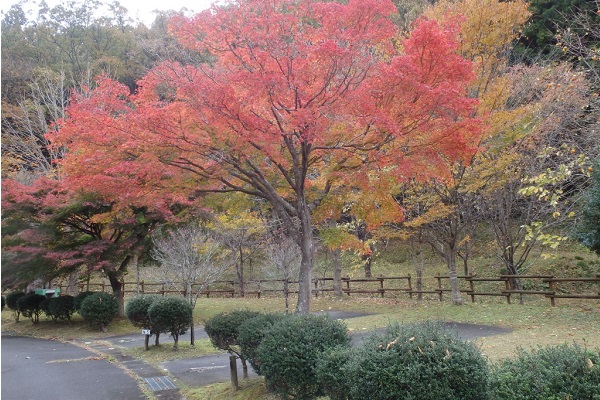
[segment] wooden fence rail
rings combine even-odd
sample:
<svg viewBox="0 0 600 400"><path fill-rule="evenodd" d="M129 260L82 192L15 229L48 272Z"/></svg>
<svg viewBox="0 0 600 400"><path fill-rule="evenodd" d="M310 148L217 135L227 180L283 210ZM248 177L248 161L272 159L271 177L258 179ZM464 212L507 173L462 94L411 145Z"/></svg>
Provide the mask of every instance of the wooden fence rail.
<svg viewBox="0 0 600 400"><path fill-rule="evenodd" d="M495 277L482 277L475 275L459 275L460 291L470 297L473 303L477 297L504 297L509 305L513 296L518 294L521 300L523 295L543 296L549 299L552 306L556 306L556 299L600 299L600 273L593 277L556 277L552 275L502 275ZM365 278L354 279L347 277L341 279L341 292L347 295L358 294L377 295L384 298L386 294L395 295L407 293L412 300L414 294L437 294L439 301L444 301L444 294L450 293L450 277L446 275L437 275L433 277L437 282L437 286L420 290L413 288L411 275L400 276ZM200 296L224 296L229 297L255 295L259 298L263 295L283 293L294 294L298 294L298 282L275 279L262 279L244 282L244 293L240 293L238 282L231 280L216 281L202 290L197 284L192 287L193 293ZM141 282L123 282L123 294L134 294L185 295L185 290L176 288L178 283ZM334 292L333 278L314 278L312 292L316 296ZM106 283L78 284L79 291L89 290L96 291L111 291L110 285ZM561 285L577 282L593 284L587 286L585 293L568 291ZM511 288L511 282L517 279L521 282L521 289ZM61 293L65 293L66 286L60 285ZM589 288L598 283L597 291Z"/></svg>

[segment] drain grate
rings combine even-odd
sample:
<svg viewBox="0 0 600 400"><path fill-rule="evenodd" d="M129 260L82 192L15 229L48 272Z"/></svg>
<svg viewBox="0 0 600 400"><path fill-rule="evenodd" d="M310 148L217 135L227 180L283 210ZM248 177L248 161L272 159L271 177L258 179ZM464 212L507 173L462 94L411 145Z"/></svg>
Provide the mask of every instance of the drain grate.
<svg viewBox="0 0 600 400"><path fill-rule="evenodd" d="M177 389L175 385L168 377L164 376L160 376L158 377L144 378L144 380L148 385L151 390L155 392L164 390Z"/></svg>

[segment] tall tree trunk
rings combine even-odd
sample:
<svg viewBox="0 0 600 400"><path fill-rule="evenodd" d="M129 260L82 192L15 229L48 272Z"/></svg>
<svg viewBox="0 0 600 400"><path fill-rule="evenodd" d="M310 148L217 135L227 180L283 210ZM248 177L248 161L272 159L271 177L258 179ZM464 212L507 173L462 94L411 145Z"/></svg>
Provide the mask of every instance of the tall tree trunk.
<svg viewBox="0 0 600 400"><path fill-rule="evenodd" d="M342 289L341 274L342 274L341 251L340 249L336 249L331 251L332 255L333 265L333 288L334 296L340 298L343 296Z"/></svg>
<svg viewBox="0 0 600 400"><path fill-rule="evenodd" d="M462 299L459 286L459 282L457 277L456 266L456 260L455 253L452 249L448 255L447 264L448 262L449 278L450 282L451 294L453 304L458 305L462 305Z"/></svg>
<svg viewBox="0 0 600 400"><path fill-rule="evenodd" d="M365 260L364 267L365 277L367 278L371 278L372 276L372 271L371 266L372 268L372 263L373 253L375 249L373 243L369 243L370 254L366 255L364 255L361 257L364 262Z"/></svg>
<svg viewBox="0 0 600 400"><path fill-rule="evenodd" d="M298 210L300 221L299 243L302 255L299 276L299 283L298 300L296 310L296 314L309 314L312 290L313 247L312 226L310 211L306 204L303 193L299 200Z"/></svg>
<svg viewBox="0 0 600 400"><path fill-rule="evenodd" d="M422 291L423 285L423 273L425 268L424 257L423 251L421 243L414 240L412 240L412 254L413 264L415 268L416 276L417 279L416 282L417 297L418 301L421 301L423 297Z"/></svg>
<svg viewBox="0 0 600 400"><path fill-rule="evenodd" d="M67 294L72 296L76 296L78 292L77 281L77 280L79 276L79 272L80 271L77 270L70 272L68 280L68 285L66 290Z"/></svg>
<svg viewBox="0 0 600 400"><path fill-rule="evenodd" d="M113 294L117 300L118 304L118 317L122 318L125 316L124 309L124 301L123 284L121 280L120 281L121 275L118 271L111 271L107 273L107 274L112 290Z"/></svg>
<svg viewBox="0 0 600 400"><path fill-rule="evenodd" d="M372 257L370 256L363 256L362 259L365 260L364 266L365 278L371 278L372 276L371 266L372 262Z"/></svg>
<svg viewBox="0 0 600 400"><path fill-rule="evenodd" d="M240 295L241 297L245 297L245 285L244 280L243 261L243 251L241 246L239 250L240 254L240 262L235 263L239 289Z"/></svg>

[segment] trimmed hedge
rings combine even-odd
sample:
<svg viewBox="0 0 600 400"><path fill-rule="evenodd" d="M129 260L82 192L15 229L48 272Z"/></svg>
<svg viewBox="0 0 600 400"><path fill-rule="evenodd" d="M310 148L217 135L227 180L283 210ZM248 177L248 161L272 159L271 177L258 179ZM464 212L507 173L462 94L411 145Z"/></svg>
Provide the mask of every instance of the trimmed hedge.
<svg viewBox="0 0 600 400"><path fill-rule="evenodd" d="M214 315L205 322L204 328L208 335L214 347L239 355L241 351L235 347L239 346L238 335L239 326L246 321L260 315L260 312L245 310L235 310L230 312L224 312Z"/></svg>
<svg viewBox="0 0 600 400"><path fill-rule="evenodd" d="M22 297L18 298L16 306L23 316L30 318L34 324L39 322L39 317L43 310L41 307L41 303L47 298L42 295L32 293Z"/></svg>
<svg viewBox="0 0 600 400"><path fill-rule="evenodd" d="M118 301L113 295L106 293L94 293L94 294L86 296L81 303L78 313L92 326L98 326L105 332L108 325L116 316L118 312Z"/></svg>
<svg viewBox="0 0 600 400"><path fill-rule="evenodd" d="M74 297L69 295L63 296L48 298L47 304L44 308L44 313L54 321L62 320L70 321L72 316L75 311L74 302Z"/></svg>
<svg viewBox="0 0 600 400"><path fill-rule="evenodd" d="M14 311L18 311L17 302L19 298L26 296L26 295L27 294L22 291L16 291L9 293L6 297L6 304L8 308Z"/></svg>
<svg viewBox="0 0 600 400"><path fill-rule="evenodd" d="M238 330L238 338L237 338L241 351L241 357L246 360L248 360L253 369L258 375L262 375L260 368L260 364L261 364L257 349L263 339L274 323L278 322L285 317L285 314L260 314L252 318L246 320L239 325Z"/></svg>
<svg viewBox="0 0 600 400"><path fill-rule="evenodd" d="M88 297L99 292L90 291L86 291L78 294L74 299L74 306L75 310L79 313L81 306L82 302Z"/></svg>
<svg viewBox="0 0 600 400"><path fill-rule="evenodd" d="M260 361L260 370L265 377L268 388L283 398L287 398L291 396L296 399L313 399L324 394L324 390L316 378L316 368L318 360L323 353L332 348L339 346L347 347L351 344L345 324L338 320L334 320L325 316L307 315L293 315L284 318L274 324L262 340L257 350L257 354Z"/></svg>
<svg viewBox="0 0 600 400"><path fill-rule="evenodd" d="M125 309L125 314L132 324L137 327L151 329L151 323L148 314L148 309L153 303L162 297L158 295L138 295L127 302Z"/></svg>
<svg viewBox="0 0 600 400"><path fill-rule="evenodd" d="M163 332L169 332L172 336L174 340L173 350L178 350L178 344L179 336L187 331L192 322L193 307L184 298L170 297L161 298L153 302L148 309L148 315L150 319L151 326L158 331Z"/></svg>
<svg viewBox="0 0 600 400"><path fill-rule="evenodd" d="M346 375L348 398L355 400L389 400L393 399L414 400L487 400L488 367L487 362L473 343L461 340L455 331L446 329L443 325L435 323L426 323L417 325L398 325L390 326L386 333L369 338L363 347L357 350L345 366L339 358L333 360Z"/></svg>
<svg viewBox="0 0 600 400"><path fill-rule="evenodd" d="M15 318L15 322L19 322L19 318L21 313L17 305L17 301L22 297L27 296L25 295L27 294L22 291L16 291L9 293L6 297L6 304L8 308L12 310Z"/></svg>
<svg viewBox="0 0 600 400"><path fill-rule="evenodd" d="M493 367L490 382L491 400L498 400L600 400L600 353L587 350L575 344L569 345L565 345L545 347L529 351L519 349L516 359L505 360Z"/></svg>
<svg viewBox="0 0 600 400"><path fill-rule="evenodd" d="M159 339L161 331L152 325L148 312L149 307L156 301L162 298L162 296L156 295L140 295L129 300L125 308L125 314L132 324L133 325L140 328L150 329L152 335L155 335L155 345L159 346ZM148 351L148 338L145 339L145 347Z"/></svg>

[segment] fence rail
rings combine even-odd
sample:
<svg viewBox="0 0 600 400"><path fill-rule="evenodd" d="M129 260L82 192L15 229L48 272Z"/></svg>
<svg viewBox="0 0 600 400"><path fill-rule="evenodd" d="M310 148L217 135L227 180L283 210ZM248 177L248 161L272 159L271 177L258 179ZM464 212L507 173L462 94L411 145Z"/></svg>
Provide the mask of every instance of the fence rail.
<svg viewBox="0 0 600 400"><path fill-rule="evenodd" d="M482 277L475 275L457 275L460 292L470 297L473 303L477 297L504 297L510 305L513 296L518 295L521 300L523 295L542 296L549 299L552 306L556 306L556 299L600 299L600 273L593 277L556 277L552 275L502 275L494 277ZM412 299L413 295L434 294L442 302L445 295L451 292L449 275L434 275L437 287L428 287L420 290L413 287L413 276L398 276L353 279L348 277L341 278L341 293L350 296L354 294L376 295L382 297L406 294ZM210 297L260 296L279 293L298 294L298 282L274 279L261 279L244 282L244 293L240 292L238 282L231 280L217 281L202 289L197 284L191 288L194 295ZM138 282L128 282L124 281L122 289L123 294L133 294L186 295L185 290L175 289L176 283ZM334 292L334 278L314 278L312 293L316 296ZM79 291L89 290L96 291L111 291L111 286L105 283L78 284ZM581 291L567 290L564 285L575 283L589 284ZM515 288L510 284L516 280L521 282L520 288ZM60 285L61 293L65 293L66 285Z"/></svg>

